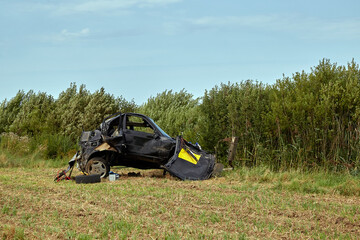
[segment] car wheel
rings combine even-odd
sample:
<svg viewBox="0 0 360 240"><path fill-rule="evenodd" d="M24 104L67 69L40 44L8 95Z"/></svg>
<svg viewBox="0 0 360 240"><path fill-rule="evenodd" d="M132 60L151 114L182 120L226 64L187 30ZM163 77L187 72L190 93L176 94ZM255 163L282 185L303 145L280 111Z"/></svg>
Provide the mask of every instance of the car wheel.
<svg viewBox="0 0 360 240"><path fill-rule="evenodd" d="M103 178L107 177L109 175L110 167L104 159L100 157L95 157L91 159L90 159L86 165L85 171L86 169L86 171L89 175L98 174Z"/></svg>

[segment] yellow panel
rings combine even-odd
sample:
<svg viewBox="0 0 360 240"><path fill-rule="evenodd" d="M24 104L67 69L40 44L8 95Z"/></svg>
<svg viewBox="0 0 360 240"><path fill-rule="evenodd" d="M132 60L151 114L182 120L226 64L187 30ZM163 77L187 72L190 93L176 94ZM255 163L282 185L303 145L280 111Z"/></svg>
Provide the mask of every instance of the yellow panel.
<svg viewBox="0 0 360 240"><path fill-rule="evenodd" d="M196 154L192 152L191 153L195 156L195 160L185 149L181 149L180 153L179 153L178 157L191 163L196 165L199 160L201 156L201 155Z"/></svg>

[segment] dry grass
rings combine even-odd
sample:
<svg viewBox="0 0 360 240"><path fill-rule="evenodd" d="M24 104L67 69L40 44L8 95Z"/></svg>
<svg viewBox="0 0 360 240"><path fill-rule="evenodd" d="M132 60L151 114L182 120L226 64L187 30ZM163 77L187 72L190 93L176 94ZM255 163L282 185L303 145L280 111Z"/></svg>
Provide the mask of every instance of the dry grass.
<svg viewBox="0 0 360 240"><path fill-rule="evenodd" d="M163 177L161 171L146 171L139 177L122 176L118 181L112 182L106 181L96 184L77 184L73 181L54 183L53 179L56 169L36 169L0 168L0 236L4 239L309 239L358 239L360 235L360 196L343 196L337 193L311 194L278 189L273 181L250 181L238 178L236 174L228 174L224 177L194 182L177 180L168 176ZM126 172L126 170L113 170L117 172Z"/></svg>

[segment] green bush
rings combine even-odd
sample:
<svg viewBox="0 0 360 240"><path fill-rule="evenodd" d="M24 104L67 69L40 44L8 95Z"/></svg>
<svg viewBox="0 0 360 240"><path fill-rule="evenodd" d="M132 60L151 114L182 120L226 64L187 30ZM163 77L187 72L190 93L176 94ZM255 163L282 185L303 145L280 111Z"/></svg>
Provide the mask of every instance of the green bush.
<svg viewBox="0 0 360 240"><path fill-rule="evenodd" d="M292 78L286 77L278 80L275 84L267 86L257 82L249 81L233 84L222 84L206 92L199 107L201 115L199 123L201 138L201 144L208 149L213 149L225 138L233 136L239 137L237 165L246 165L250 166L265 164L273 169L304 168L310 169L319 167L339 171L355 169L360 166L358 153L360 149L359 133L360 95L360 74L359 67L353 60L347 67L334 65L328 60L324 59L309 73L302 72L293 74ZM227 145L220 144L225 146L218 148L220 158L226 158Z"/></svg>
<svg viewBox="0 0 360 240"><path fill-rule="evenodd" d="M135 111L137 105L132 101L127 101L121 97L115 97L105 92L104 87L91 94L83 84L79 88L73 82L68 89L59 94L59 98L54 100L52 96L42 92L36 93L31 90L26 93L19 91L15 97L8 101L4 100L0 105L0 149L16 156L31 156L31 159L38 158L50 159L65 158L71 157L75 152L77 148L77 142L83 129L90 130L97 128L104 117L115 112L122 111Z"/></svg>
<svg viewBox="0 0 360 240"><path fill-rule="evenodd" d="M57 134L45 134L47 135L43 135L36 137L32 138L32 145L34 152L37 151L42 155L40 156L46 159L66 158L70 158L76 151L77 147L77 143L72 140L71 137Z"/></svg>
<svg viewBox="0 0 360 240"><path fill-rule="evenodd" d="M179 92L166 91L149 98L147 102L139 107L132 101L127 101L121 97L115 97L105 92L103 88L91 94L82 84L79 88L73 83L55 99L45 93L39 93L19 91L13 99L3 101L0 105L0 133L4 133L1 138L0 148L21 155L37 153L45 158L66 157L76 150L76 144L82 129L89 130L96 128L105 116L119 111L144 113L150 117L171 136L183 135L188 141L197 142L206 150L216 152L219 161L226 164L229 145L225 140L236 135L239 139L234 166L265 166L272 170L301 169L314 169L321 168L333 171L346 171L356 174L360 168L360 83L360 72L358 64L353 61L344 66L339 66L324 58L308 74L304 71L295 73L290 77L285 76L270 86L251 80L234 83L221 84L205 92L202 98L196 99L184 89Z"/></svg>
<svg viewBox="0 0 360 240"><path fill-rule="evenodd" d="M11 132L9 133L2 133L0 136L0 149L5 151L10 152L17 156L22 156L26 155L30 153L30 141L29 137L25 136L19 136Z"/></svg>
<svg viewBox="0 0 360 240"><path fill-rule="evenodd" d="M144 114L149 116L168 134L173 137L180 135L183 135L187 140L197 142L199 137L195 134L198 133L197 126L197 122L199 117L200 117L197 111L198 103L198 99L193 99L193 95L188 93L184 89L179 92L165 91L159 94L155 97L150 97L146 103L139 107L138 111Z"/></svg>

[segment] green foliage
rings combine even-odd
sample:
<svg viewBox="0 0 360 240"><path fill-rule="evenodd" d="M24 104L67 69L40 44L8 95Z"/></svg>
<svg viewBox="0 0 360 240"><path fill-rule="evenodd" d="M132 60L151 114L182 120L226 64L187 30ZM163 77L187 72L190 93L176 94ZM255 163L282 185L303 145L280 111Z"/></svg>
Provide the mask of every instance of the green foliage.
<svg viewBox="0 0 360 240"><path fill-rule="evenodd" d="M238 153L238 164L254 165L265 164L275 169L324 167L328 169L341 170L354 170L360 167L358 153L360 149L359 139L360 73L358 65L353 61L347 67L334 65L328 60L324 59L308 74L304 72L294 74L292 78L284 77L271 86L267 86L251 81L246 81L239 84L222 84L205 93L200 109L202 114L200 124L202 139L202 144L208 148L214 148L222 139L232 136L239 136ZM219 157L226 157L226 154L218 154ZM225 152L225 147L219 151Z"/></svg>
<svg viewBox="0 0 360 240"><path fill-rule="evenodd" d="M0 135L1 139L0 144L0 152L11 153L15 157L23 157L28 156L33 159L37 158L44 159L70 158L76 151L77 147L76 143L74 143L70 137L58 134L46 134L38 135L33 137L23 136L19 136L11 132L12 133L3 133Z"/></svg>
<svg viewBox="0 0 360 240"><path fill-rule="evenodd" d="M47 127L49 123L49 116L53 109L53 105L54 101L53 98L45 93L40 92L37 94L31 90L26 94L22 98L21 106L10 126L9 131L15 133L19 135L25 135L32 136L40 134L47 131Z"/></svg>
<svg viewBox="0 0 360 240"><path fill-rule="evenodd" d="M52 124L54 132L69 136L73 139L77 139L83 129L90 130L97 128L105 116L121 111L134 111L137 107L134 101L129 102L121 97L116 98L112 95L106 93L104 87L91 94L86 88L85 85L81 85L77 92L77 87L74 83L66 90L61 93L55 103L55 109L52 114L53 118L53 124Z"/></svg>
<svg viewBox="0 0 360 240"><path fill-rule="evenodd" d="M76 142L75 144L70 137L58 134L47 134L45 135L41 135L32 139L32 147L35 151L39 149L42 153L42 157L46 159L66 158L70 158L74 153L77 148Z"/></svg>
<svg viewBox="0 0 360 240"><path fill-rule="evenodd" d="M137 107L134 101L127 101L121 97L115 97L105 92L104 87L91 94L83 84L79 88L73 82L68 89L62 92L56 100L51 96L41 92L35 94L31 89L27 94L20 90L14 98L9 101L3 101L0 106L0 134L3 133L0 137L0 149L13 153L18 156L23 156L27 154L35 154L42 158L53 159L61 157L67 157L76 150L77 141L82 129L91 130L97 128L104 117L115 112L122 111L134 111Z"/></svg>
<svg viewBox="0 0 360 240"><path fill-rule="evenodd" d="M0 114L0 133L4 132L8 132L11 125L14 120L21 109L22 103L26 94L22 91L19 91L16 96L9 101L5 100L1 103Z"/></svg>
<svg viewBox="0 0 360 240"><path fill-rule="evenodd" d="M30 151L30 141L29 137L25 136L21 137L13 133L2 133L0 136L0 149L5 150L19 156L23 155L27 155Z"/></svg>
<svg viewBox="0 0 360 240"><path fill-rule="evenodd" d="M235 166L266 166L273 170L322 168L338 171L347 171L352 174L359 175L360 169L360 124L360 66L353 61L343 67L324 59L308 73L303 71L294 73L291 77L284 76L272 85L267 85L251 80L235 83L222 84L206 91L201 99L194 99L192 94L188 93L184 89L179 92L166 91L149 98L147 102L138 108L135 103L109 94L102 88L91 94L83 84L78 88L74 82L55 99L45 93L39 93L19 91L15 97L0 104L0 133L15 133L13 138L3 134L0 139L0 148L22 153L38 151L43 157L54 158L67 155L73 152L82 129L89 130L97 128L105 116L119 111L126 112L139 112L149 116L166 132L171 136L183 135L187 140L200 143L205 150L216 151L218 161L226 163L229 145L226 139L236 135L239 139ZM30 142L25 144L24 139ZM27 146L20 149L21 145Z"/></svg>
<svg viewBox="0 0 360 240"><path fill-rule="evenodd" d="M199 108L201 115L199 126L201 134L200 144L207 149L212 149L216 147L218 158L227 158L226 150L228 149L228 144L224 144L222 140L234 136L239 136L239 142L238 147L239 151L239 158L252 161L257 159L257 155L260 153L267 131L264 117L268 111L269 107L268 87L258 82L246 81L241 83L231 84L223 84L219 87L217 86L205 94L203 101Z"/></svg>
<svg viewBox="0 0 360 240"><path fill-rule="evenodd" d="M354 62L348 64L348 69L342 66L338 67L334 64L331 64L329 60L323 60L314 68L310 74L302 73L297 73L293 75L293 79L285 78L273 86L273 90L271 102L271 110L268 115L277 126L277 135L276 144L271 148L277 148L282 152L286 151L290 153L289 159L282 159L283 166L289 165L290 159L308 167L321 166L329 168L341 168L354 167L359 164L358 158L355 149L359 149L359 140L357 132L359 120L358 115L360 103L359 99L360 95L359 68Z"/></svg>
<svg viewBox="0 0 360 240"><path fill-rule="evenodd" d="M81 132L82 126L82 115L84 114L84 110L88 104L90 100L90 91L86 90L85 85L81 85L78 92L76 84L72 84L67 90L60 93L59 97L55 103L55 109L53 113L53 132L57 132L66 135L75 137Z"/></svg>
<svg viewBox="0 0 360 240"><path fill-rule="evenodd" d="M194 131L199 115L196 110L198 106L198 99L193 99L192 94L187 93L184 89L179 92L165 91L155 97L150 97L147 102L139 108L139 112L149 116L166 132L171 136L183 135L185 137L192 140L192 141L196 141L197 139L196 131Z"/></svg>

